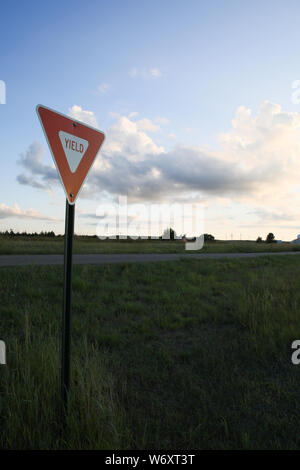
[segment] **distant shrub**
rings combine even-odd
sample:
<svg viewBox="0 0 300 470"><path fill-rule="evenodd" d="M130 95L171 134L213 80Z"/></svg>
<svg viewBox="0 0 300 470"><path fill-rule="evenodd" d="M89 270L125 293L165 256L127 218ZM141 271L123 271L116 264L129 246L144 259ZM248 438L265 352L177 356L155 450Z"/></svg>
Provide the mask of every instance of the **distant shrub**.
<svg viewBox="0 0 300 470"><path fill-rule="evenodd" d="M215 237L213 235L209 234L204 234L204 241L214 241L215 239Z"/></svg>
<svg viewBox="0 0 300 470"><path fill-rule="evenodd" d="M263 242L262 237L259 236L256 240L257 243L262 243Z"/></svg>
<svg viewBox="0 0 300 470"><path fill-rule="evenodd" d="M276 242L275 237L273 233L269 233L266 238L266 242L268 243L272 243Z"/></svg>

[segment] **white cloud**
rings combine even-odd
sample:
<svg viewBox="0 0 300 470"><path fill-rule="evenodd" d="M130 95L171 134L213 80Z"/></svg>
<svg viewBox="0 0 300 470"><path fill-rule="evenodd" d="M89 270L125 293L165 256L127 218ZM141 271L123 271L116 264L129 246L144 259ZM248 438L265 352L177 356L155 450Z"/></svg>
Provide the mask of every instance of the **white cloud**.
<svg viewBox="0 0 300 470"><path fill-rule="evenodd" d="M139 113L137 112L131 112L128 116L129 120L130 119L137 117Z"/></svg>
<svg viewBox="0 0 300 470"><path fill-rule="evenodd" d="M15 217L25 219L29 218L32 219L46 220L53 221L60 221L60 219L58 219L45 215L34 209L24 210L21 209L17 203L15 203L13 207L10 207L3 203L0 203L0 219L10 218L11 217Z"/></svg>
<svg viewBox="0 0 300 470"><path fill-rule="evenodd" d="M163 147L156 145L154 141L147 134L143 129L143 125L139 124L139 122L134 122L127 117L119 115L116 115L117 120L106 132L106 137L101 152L104 158L96 160L96 165L102 166L104 161L111 163L112 158L125 158L129 161L137 161L143 159L146 154L155 155L164 152Z"/></svg>
<svg viewBox="0 0 300 470"><path fill-rule="evenodd" d="M293 222L298 221L298 209L300 205L300 113L284 112L279 105L264 101L256 117L252 114L251 110L244 107L238 108L230 131L220 136L220 149L213 152L206 149L202 146L192 146L176 145L169 151L158 145L149 134L157 129L152 121L145 118L135 121L125 116L114 114L115 122L106 132L106 139L89 177L82 197L97 197L102 190L112 195L126 194L133 200L208 200L211 207L218 207L220 212L229 211L233 205L237 208L240 217L251 217L255 223L263 220ZM48 187L54 180L54 169L42 163L43 152L41 147L36 144L31 146L22 158L21 163L27 173L18 177L20 183L38 187ZM171 132L167 137L176 138Z"/></svg>
<svg viewBox="0 0 300 470"><path fill-rule="evenodd" d="M282 112L280 106L266 101L262 105L256 118L252 116L251 110L242 107L238 108L231 132L219 136L222 147L222 158L227 161L236 163L246 172L256 172L258 180L263 181L256 193L256 197L269 195L272 200L279 199L277 194L287 191L293 185L299 185L300 158L300 113ZM281 184L271 195L270 191L274 184Z"/></svg>
<svg viewBox="0 0 300 470"><path fill-rule="evenodd" d="M97 128L98 124L97 119L95 115L92 111L84 110L83 110L81 106L75 105L73 105L69 110L69 115L73 118L79 121L81 121L87 124Z"/></svg>
<svg viewBox="0 0 300 470"><path fill-rule="evenodd" d="M157 78L162 76L160 75L162 75L160 70L157 68L152 68L150 71L150 75L151 73L152 77Z"/></svg>
<svg viewBox="0 0 300 470"><path fill-rule="evenodd" d="M150 120L146 118L144 118L136 122L137 128L142 131L151 133L156 132L160 130L160 126L156 125Z"/></svg>
<svg viewBox="0 0 300 470"><path fill-rule="evenodd" d="M93 175L99 182L99 186L104 182L105 189L116 193L118 189L137 198L136 187L141 187L145 190L139 191L140 197L175 197L197 191L200 198L209 193L210 200L232 200L256 209L267 205L272 215L277 205L277 214L285 214L287 206L300 205L300 197L295 188L299 186L300 162L300 114L284 112L278 105L264 101L257 116L253 117L251 111L242 107L238 109L230 131L220 136L221 150L210 152L202 147L178 146L167 152L161 150L149 136L150 130L121 116L108 132L107 147L103 149L103 161L109 161L109 165ZM160 173L160 177L156 179L155 191L152 184L153 174L150 169L154 166ZM295 214L289 211L288 217L294 218ZM172 133L167 136L171 139L177 137Z"/></svg>
<svg viewBox="0 0 300 470"><path fill-rule="evenodd" d="M258 224L274 222L274 221L283 220L288 221L295 218L296 214L294 210L294 214L290 209L291 208L287 208L286 211L271 210L267 210L263 208L259 207L248 212L247 214L256 216L258 218L257 221Z"/></svg>
<svg viewBox="0 0 300 470"><path fill-rule="evenodd" d="M101 83L97 88L98 92L99 92L103 94L108 93L106 92L110 90L110 88L111 88L109 84L105 83Z"/></svg>
<svg viewBox="0 0 300 470"><path fill-rule="evenodd" d="M159 116L155 118L154 121L155 122L161 125L168 125L170 122L168 118Z"/></svg>
<svg viewBox="0 0 300 470"><path fill-rule="evenodd" d="M157 68L149 68L138 69L137 67L133 67L129 72L129 75L133 78L140 77L138 78L149 79L156 79L161 77L162 75L161 71Z"/></svg>

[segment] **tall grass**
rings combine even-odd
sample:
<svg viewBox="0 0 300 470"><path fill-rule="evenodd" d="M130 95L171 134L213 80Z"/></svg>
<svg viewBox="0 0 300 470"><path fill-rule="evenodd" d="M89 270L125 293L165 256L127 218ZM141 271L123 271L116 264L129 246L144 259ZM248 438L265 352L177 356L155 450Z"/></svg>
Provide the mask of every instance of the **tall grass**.
<svg viewBox="0 0 300 470"><path fill-rule="evenodd" d="M300 338L299 289L300 263L293 257L268 257L257 259L230 260L194 260L152 264L131 264L74 267L70 405L67 422L62 421L59 389L62 286L62 268L57 266L41 266L0 269L0 336L7 344L7 366L0 366L0 448L12 449L296 449L300 447L298 426L300 414L299 392L300 380L299 370L291 362L291 342Z"/></svg>
<svg viewBox="0 0 300 470"><path fill-rule="evenodd" d="M11 449L92 449L96 448L105 449L126 447L128 439L124 413L118 399L111 374L105 368L99 351L95 345L88 345L86 337L83 337L82 344L73 346L72 357L72 367L73 371L67 423L64 419L60 399L59 371L60 367L59 359L60 353L57 340L50 336L36 333L33 339L29 330L29 341L26 343L16 340L9 345L8 355L9 359L7 366L2 370L1 387L1 430L0 447Z"/></svg>

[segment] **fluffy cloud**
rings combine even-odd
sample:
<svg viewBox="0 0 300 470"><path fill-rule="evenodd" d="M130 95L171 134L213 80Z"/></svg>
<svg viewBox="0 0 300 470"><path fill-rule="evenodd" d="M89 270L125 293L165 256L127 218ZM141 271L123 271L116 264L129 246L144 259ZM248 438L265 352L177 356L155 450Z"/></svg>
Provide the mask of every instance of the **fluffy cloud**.
<svg viewBox="0 0 300 470"><path fill-rule="evenodd" d="M217 152L209 152L199 147L189 147L178 145L166 152L155 144L141 124L143 120L133 122L128 118L120 116L115 124L108 130L106 142L100 157L97 171L91 174L91 182L95 191L97 187L113 193L127 194L134 199L153 198L165 198L194 191L216 197L234 197L238 200L246 202L256 199L271 202L274 198L274 183L280 186L280 191L290 188L292 181L296 185L299 172L295 173L295 168L299 166L300 145L299 132L300 114L282 112L280 106L265 101L256 117L251 116L251 111L242 107L238 109L230 132L220 137L222 149Z"/></svg>
<svg viewBox="0 0 300 470"><path fill-rule="evenodd" d="M15 203L13 207L10 207L3 203L0 203L0 219L3 219L12 217L16 217L19 219L28 219L26 218L44 220L54 221L58 221L60 219L55 219L55 218L44 215L37 211L33 209L25 210L21 210L17 203L16 205Z"/></svg>
<svg viewBox="0 0 300 470"><path fill-rule="evenodd" d="M254 174L257 182L255 193L244 194L240 201L249 202L254 199L258 205L273 205L283 212L288 208L295 206L299 196L298 192L300 168L300 113L282 111L280 106L266 101L262 105L257 116L253 117L250 109L240 107L237 111L232 130L228 133L221 136L220 140L222 147L221 155L223 160L229 163L238 165L240 169L249 175Z"/></svg>
<svg viewBox="0 0 300 470"><path fill-rule="evenodd" d="M145 155L156 155L164 152L164 148L155 144L155 143L145 131L144 128L153 126L150 120L142 120L135 122L124 116L116 115L117 121L107 130L104 144L101 150L101 157L97 159L97 166L106 168L111 167L115 157L122 157L129 161L134 162L145 159ZM152 127L152 130L157 128Z"/></svg>
<svg viewBox="0 0 300 470"><path fill-rule="evenodd" d="M160 127L152 122L152 121L146 118L144 118L136 122L138 130L151 133L156 132L160 130Z"/></svg>
<svg viewBox="0 0 300 470"><path fill-rule="evenodd" d="M95 115L92 111L84 110L80 106L76 105L73 105L69 110L69 115L73 118L79 121L81 121L89 125L97 128L98 127L98 123Z"/></svg>
<svg viewBox="0 0 300 470"><path fill-rule="evenodd" d="M128 116L129 119L131 119L137 116L138 116L139 113L137 112L131 112Z"/></svg>
<svg viewBox="0 0 300 470"><path fill-rule="evenodd" d="M253 116L250 109L243 107L238 108L230 131L220 136L221 150L210 152L201 147L177 145L168 151L156 144L149 134L158 130L158 126L148 119L132 120L136 115L125 116L115 115L115 122L106 132L106 139L85 187L82 193L83 197L97 197L101 191L114 195L126 195L132 200L190 200L202 200L206 198L222 207L227 207L233 202L252 210L252 215L260 220L297 220L297 208L300 204L299 176L300 172L300 113L283 112L280 106L266 101L262 105L257 115ZM56 169L42 163L42 148L34 143L20 160L27 173L18 176L20 183L40 187L55 180ZM95 119L94 113L72 106L77 113Z"/></svg>

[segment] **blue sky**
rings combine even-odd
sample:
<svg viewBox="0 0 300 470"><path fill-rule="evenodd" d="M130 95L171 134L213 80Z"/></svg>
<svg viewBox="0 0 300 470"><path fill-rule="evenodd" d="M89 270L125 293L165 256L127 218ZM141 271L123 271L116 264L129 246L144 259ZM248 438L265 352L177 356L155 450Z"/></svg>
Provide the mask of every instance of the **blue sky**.
<svg viewBox="0 0 300 470"><path fill-rule="evenodd" d="M6 84L6 104L0 105L1 151L0 229L63 231L64 194L59 184L48 181L41 170L33 170L36 159L48 166L53 164L34 109L38 102L83 120L87 115L107 136L103 157L109 167L97 167L86 191L76 204L78 233L95 233L96 209L105 200L126 194L134 202L166 202L196 200L205 205L205 228L219 237L253 238L273 231L278 238L293 239L300 230L299 216L300 202L297 178L300 137L298 121L300 105L293 95L292 83L300 79L300 64L298 57L300 4L296 1L154 1L67 1L61 2L1 1L1 21L0 40L1 56L0 77ZM157 169L155 184L149 178L149 167ZM140 197L136 193L137 181L141 184Z"/></svg>

